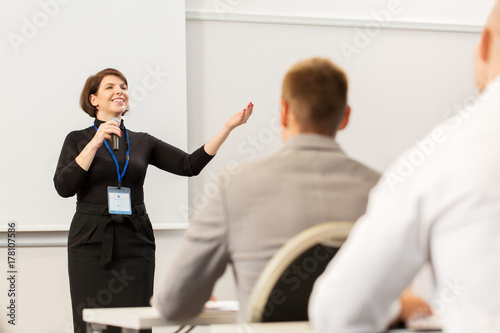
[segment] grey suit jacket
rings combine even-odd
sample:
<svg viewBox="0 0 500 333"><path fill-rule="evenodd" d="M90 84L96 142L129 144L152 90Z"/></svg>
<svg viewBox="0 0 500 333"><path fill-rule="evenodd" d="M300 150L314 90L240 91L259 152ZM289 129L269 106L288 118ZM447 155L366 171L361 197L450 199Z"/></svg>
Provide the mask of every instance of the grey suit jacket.
<svg viewBox="0 0 500 333"><path fill-rule="evenodd" d="M379 179L379 174L366 166L347 157L333 139L322 135L305 134L291 137L279 152L271 156L243 165L236 175L220 177L219 182L208 204L192 220L165 280L160 282L158 290L153 299L153 303L166 318L173 320L187 319L198 314L210 296L215 283L229 263L233 266L240 305L240 320L244 318L248 298L259 274L269 259L285 242L298 233L314 225L329 221L356 221L365 211L369 192Z"/></svg>

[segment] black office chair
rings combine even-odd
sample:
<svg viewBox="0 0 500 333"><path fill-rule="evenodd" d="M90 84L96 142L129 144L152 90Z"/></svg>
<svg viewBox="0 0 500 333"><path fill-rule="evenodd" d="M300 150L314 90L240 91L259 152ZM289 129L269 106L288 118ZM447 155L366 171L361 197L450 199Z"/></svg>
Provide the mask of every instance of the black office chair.
<svg viewBox="0 0 500 333"><path fill-rule="evenodd" d="M246 322L258 322L308 321L307 307L310 295L315 281L324 271L327 265L347 238L354 222L328 222L310 228L298 234L283 245L271 258L261 273L252 291L247 309Z"/></svg>

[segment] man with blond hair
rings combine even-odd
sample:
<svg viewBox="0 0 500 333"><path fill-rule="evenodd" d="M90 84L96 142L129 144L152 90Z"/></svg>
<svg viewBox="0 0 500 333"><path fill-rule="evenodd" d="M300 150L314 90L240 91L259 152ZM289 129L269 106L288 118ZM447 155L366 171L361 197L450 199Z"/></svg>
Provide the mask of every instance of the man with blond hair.
<svg viewBox="0 0 500 333"><path fill-rule="evenodd" d="M431 139L438 134L441 139L435 150L412 175L395 183L392 178L400 166L397 161L388 169L372 192L366 213L356 224L347 241L316 283L310 301L309 313L315 332L380 332L388 326L387 313L394 301L423 265L428 264L432 267L435 296L428 302L440 316L444 332L500 332L500 270L498 266L500 255L500 149L496 146L500 140L500 3L497 2L485 26L476 56L476 81L480 93L475 106L467 111L469 117L465 119L452 118L437 126L425 140ZM408 156L419 148L415 146L403 155Z"/></svg>
<svg viewBox="0 0 500 333"><path fill-rule="evenodd" d="M329 221L354 221L364 213L369 192L378 180L379 173L346 156L335 140L336 131L347 126L350 113L347 98L348 85L346 76L342 70L327 59L313 58L298 63L289 70L283 81L280 119L284 146L277 154L243 165L238 174L218 183L218 194L191 222L168 274L153 298L153 303L166 318L172 320L183 320L197 315L211 295L215 283L225 270L227 264L231 264L234 271L240 308L240 321L244 316L248 298L259 274L273 254L288 240L300 232L315 225Z"/></svg>

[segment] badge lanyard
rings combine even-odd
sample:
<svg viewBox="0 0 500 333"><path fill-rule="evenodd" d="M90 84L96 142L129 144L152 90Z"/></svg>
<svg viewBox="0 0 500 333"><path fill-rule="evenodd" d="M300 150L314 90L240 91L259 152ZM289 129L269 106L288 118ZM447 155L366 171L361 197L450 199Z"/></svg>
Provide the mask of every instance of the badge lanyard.
<svg viewBox="0 0 500 333"><path fill-rule="evenodd" d="M120 173L119 169L119 165L114 153L113 152L110 148L109 145L105 139L104 143L105 145L112 157L116 166L117 173L118 177L118 189L122 188L121 187L121 182L127 170L127 168L129 164L130 148L130 142L127 129L125 127L125 132L127 140L127 144L128 148L126 154L126 160L125 165L121 174ZM94 127L97 131L98 129L94 123Z"/></svg>

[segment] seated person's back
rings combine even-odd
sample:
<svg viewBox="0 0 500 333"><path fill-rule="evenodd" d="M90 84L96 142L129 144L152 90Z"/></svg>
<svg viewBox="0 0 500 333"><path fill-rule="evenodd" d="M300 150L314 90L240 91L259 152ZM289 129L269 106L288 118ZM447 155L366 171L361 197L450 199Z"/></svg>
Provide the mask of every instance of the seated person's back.
<svg viewBox="0 0 500 333"><path fill-rule="evenodd" d="M302 134L290 138L281 150L276 154L243 166L241 173L233 177L226 188L222 190L226 224L228 251L238 283L238 297L243 309L258 276L271 256L287 241L300 232L317 224L329 221L356 221L358 217L364 213L369 192L378 179L378 174L365 166L347 157L332 139L320 135Z"/></svg>

